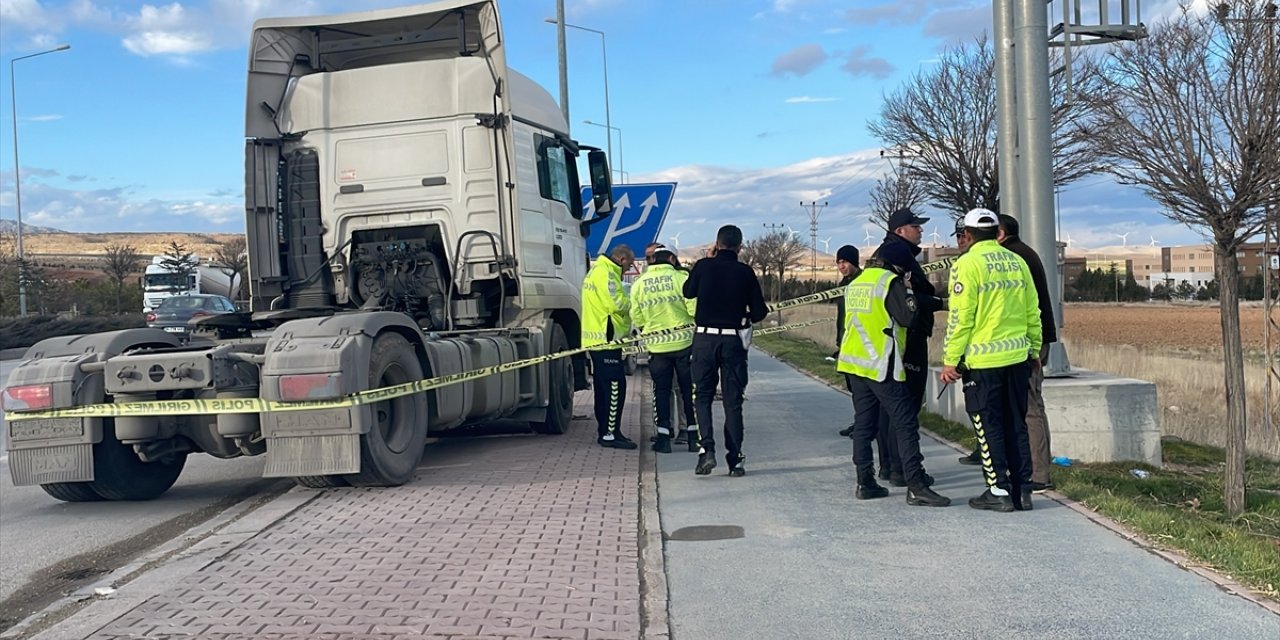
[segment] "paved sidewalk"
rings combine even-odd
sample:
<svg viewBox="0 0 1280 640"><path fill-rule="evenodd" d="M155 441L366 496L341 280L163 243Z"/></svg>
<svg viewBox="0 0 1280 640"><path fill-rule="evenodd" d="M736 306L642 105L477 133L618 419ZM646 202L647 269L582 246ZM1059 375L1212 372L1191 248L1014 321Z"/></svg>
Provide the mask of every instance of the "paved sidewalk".
<svg viewBox="0 0 1280 640"><path fill-rule="evenodd" d="M850 441L835 434L852 418L850 398L756 351L752 351L746 415L746 477L730 478L722 458L712 476L694 476L695 454L666 454L658 459L659 508L665 537L672 638L1063 638L1185 638L1280 639L1280 618L1255 604L1223 592L1207 580L1164 561L1054 501L1036 496L1032 513L1001 514L972 510L965 502L982 491L979 471L958 464L955 450L923 438L926 468L939 480L936 489L954 500L948 508L908 507L904 489L891 487L889 499L855 501ZM741 536L705 540L706 526L741 526Z"/></svg>
<svg viewBox="0 0 1280 640"><path fill-rule="evenodd" d="M90 636L94 639L195 637L330 640L412 638L551 638L634 639L640 636L640 619L637 527L639 452L608 450L595 445L594 420L576 420L567 435L449 438L428 446L427 458L414 481L396 489L331 489L185 580L182 588L152 598ZM623 420L635 426L642 411L639 378L633 379ZM590 391L577 394L575 414L590 414ZM640 439L640 430L633 426L628 435Z"/></svg>

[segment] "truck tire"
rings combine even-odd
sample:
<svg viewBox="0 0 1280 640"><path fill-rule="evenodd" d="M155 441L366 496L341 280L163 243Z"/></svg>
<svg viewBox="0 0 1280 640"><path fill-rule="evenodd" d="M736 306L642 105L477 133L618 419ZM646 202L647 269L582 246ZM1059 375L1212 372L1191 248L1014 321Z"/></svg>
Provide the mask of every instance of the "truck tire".
<svg viewBox="0 0 1280 640"><path fill-rule="evenodd" d="M67 502L81 502L102 501L102 497L94 491L89 482L70 482L66 483L53 483L41 484L40 486L47 494L56 499Z"/></svg>
<svg viewBox="0 0 1280 640"><path fill-rule="evenodd" d="M539 434L557 435L564 434L568 429L571 420L574 390L572 360L566 357L554 360L548 364L549 376L550 401L547 410L547 420L543 422L531 422L530 427ZM552 333L550 354L568 350L568 341L561 325L555 324Z"/></svg>
<svg viewBox="0 0 1280 640"><path fill-rule="evenodd" d="M176 481L185 466L186 454L175 454L155 462L143 462L134 452L132 447L116 440L113 425L108 423L104 425L103 439L93 449L95 480L89 484L93 491L106 500L137 501L151 500L165 493Z"/></svg>
<svg viewBox="0 0 1280 640"><path fill-rule="evenodd" d="M329 475L327 476L309 476L293 477L295 483L306 488L319 489L336 488L349 486L349 484L343 476L339 475Z"/></svg>
<svg viewBox="0 0 1280 640"><path fill-rule="evenodd" d="M410 481L423 456L428 429L428 404L425 394L420 393L377 403L371 407L375 420L369 432L360 436L360 473L342 476L351 486L398 486ZM375 340L371 353L367 389L376 389L423 379L423 370L412 345L398 333L384 333Z"/></svg>

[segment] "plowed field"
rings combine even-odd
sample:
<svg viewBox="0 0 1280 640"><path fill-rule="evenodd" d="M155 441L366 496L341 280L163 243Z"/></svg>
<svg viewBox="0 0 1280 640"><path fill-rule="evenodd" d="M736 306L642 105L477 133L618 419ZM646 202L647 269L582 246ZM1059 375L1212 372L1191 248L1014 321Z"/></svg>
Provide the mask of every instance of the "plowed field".
<svg viewBox="0 0 1280 640"><path fill-rule="evenodd" d="M1221 332L1218 308L1146 304L1121 305L1081 304L1067 304L1065 311L1065 326L1064 333L1068 340L1076 340L1105 345L1123 345L1200 353L1221 352ZM1263 313L1261 307L1243 307L1241 311L1241 328L1243 347L1246 352L1261 352L1263 347ZM1273 340L1280 344L1280 335L1274 335Z"/></svg>

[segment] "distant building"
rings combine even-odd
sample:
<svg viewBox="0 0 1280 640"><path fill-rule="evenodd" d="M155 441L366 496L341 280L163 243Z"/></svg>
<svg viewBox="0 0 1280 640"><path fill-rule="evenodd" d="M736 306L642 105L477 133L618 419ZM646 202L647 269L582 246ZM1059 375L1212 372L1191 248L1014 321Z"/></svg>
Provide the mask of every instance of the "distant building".
<svg viewBox="0 0 1280 640"><path fill-rule="evenodd" d="M1161 255L1161 271L1171 273L1207 273L1212 274L1216 272L1213 247L1209 245L1188 245L1162 248ZM1239 263L1238 268L1241 275L1251 277L1261 274L1267 261L1264 255L1264 243L1245 243L1236 251L1236 257ZM1276 255L1278 249L1272 248L1272 254Z"/></svg>

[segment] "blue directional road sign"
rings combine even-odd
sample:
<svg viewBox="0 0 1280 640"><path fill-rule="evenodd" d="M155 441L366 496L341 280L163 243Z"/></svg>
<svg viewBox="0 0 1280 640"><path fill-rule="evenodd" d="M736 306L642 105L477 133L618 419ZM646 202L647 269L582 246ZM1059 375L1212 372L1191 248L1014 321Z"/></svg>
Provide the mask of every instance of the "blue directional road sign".
<svg viewBox="0 0 1280 640"><path fill-rule="evenodd" d="M593 257L609 251L618 245L625 244L641 255L645 246L656 241L674 196L677 183L615 184L612 189L614 211L609 217L591 226L586 248ZM590 187L583 187L582 200L584 204L584 219L593 219L594 213Z"/></svg>

